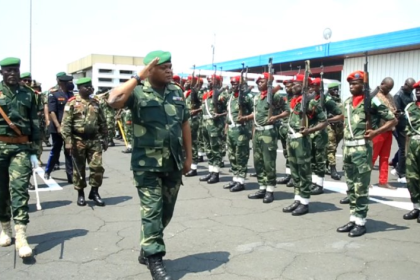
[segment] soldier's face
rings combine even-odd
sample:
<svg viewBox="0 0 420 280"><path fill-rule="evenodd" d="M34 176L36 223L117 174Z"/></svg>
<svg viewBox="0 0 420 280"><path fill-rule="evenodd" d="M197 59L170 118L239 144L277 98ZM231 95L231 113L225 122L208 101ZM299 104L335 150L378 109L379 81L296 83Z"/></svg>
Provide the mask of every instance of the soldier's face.
<svg viewBox="0 0 420 280"><path fill-rule="evenodd" d="M189 80L187 80L184 85L184 88L187 90L191 88L191 81Z"/></svg>
<svg viewBox="0 0 420 280"><path fill-rule="evenodd" d="M260 79L259 79L258 83L258 87L259 91L263 91L267 90L267 80L263 78L262 78Z"/></svg>
<svg viewBox="0 0 420 280"><path fill-rule="evenodd" d="M26 78L22 79L22 81L25 85L30 87L32 83L32 79L30 78Z"/></svg>
<svg viewBox="0 0 420 280"><path fill-rule="evenodd" d="M293 83L292 89L293 95L297 95L301 94L302 90L302 83L298 82L294 82L296 83Z"/></svg>
<svg viewBox="0 0 420 280"><path fill-rule="evenodd" d="M393 88L394 87L394 83L390 81L382 83L381 82L380 89L384 94L388 94Z"/></svg>
<svg viewBox="0 0 420 280"><path fill-rule="evenodd" d="M292 92L293 85L292 83L288 83L285 85L285 89L287 94L291 94L293 91Z"/></svg>
<svg viewBox="0 0 420 280"><path fill-rule="evenodd" d="M6 85L10 86L14 86L18 84L20 79L20 70L18 66L9 66L5 67L2 67L2 69L0 71L3 77L3 81L4 81Z"/></svg>
<svg viewBox="0 0 420 280"><path fill-rule="evenodd" d="M173 76L172 71L172 63L162 63L164 64L157 65L153 67L150 71L150 77L154 82L162 84L167 84L171 82Z"/></svg>
<svg viewBox="0 0 420 280"><path fill-rule="evenodd" d="M92 85L83 85L78 87L79 91L79 95L83 96L81 97L86 97L93 93L93 89Z"/></svg>
<svg viewBox="0 0 420 280"><path fill-rule="evenodd" d="M331 88L333 89L329 89L329 93L334 96L338 96L339 92L338 88Z"/></svg>
<svg viewBox="0 0 420 280"><path fill-rule="evenodd" d="M350 90L351 94L354 95L358 95L363 93L363 82L359 80L354 80L356 81L351 81L349 82Z"/></svg>
<svg viewBox="0 0 420 280"><path fill-rule="evenodd" d="M239 89L239 83L235 80L231 80L232 91L235 92L237 92Z"/></svg>
<svg viewBox="0 0 420 280"><path fill-rule="evenodd" d="M416 88L415 90L416 98L419 103L420 100L420 88Z"/></svg>
<svg viewBox="0 0 420 280"><path fill-rule="evenodd" d="M313 85L312 87L313 91L317 92L315 93L320 93L320 85Z"/></svg>

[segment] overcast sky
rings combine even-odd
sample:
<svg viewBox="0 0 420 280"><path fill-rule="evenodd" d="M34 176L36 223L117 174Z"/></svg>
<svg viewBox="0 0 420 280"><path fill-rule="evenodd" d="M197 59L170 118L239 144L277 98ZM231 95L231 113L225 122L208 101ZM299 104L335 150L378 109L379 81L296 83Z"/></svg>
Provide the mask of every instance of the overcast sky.
<svg viewBox="0 0 420 280"><path fill-rule="evenodd" d="M33 0L32 39L32 68L33 78L43 83L43 90L55 85L55 73L67 70L67 64L92 53L134 56L144 56L150 51L158 49L171 51L174 72L180 72L195 65L211 64L212 56L212 45L215 37L215 62L223 61L324 43L323 30L327 27L332 29L331 42L411 28L420 26L420 0L389 0L385 1L361 0L344 1L340 0L309 1L299 0L288 1L280 0L239 1L233 0L194 1L144 0ZM29 52L30 0L0 0L1 23L0 59L11 56L22 58L21 72L29 71Z"/></svg>

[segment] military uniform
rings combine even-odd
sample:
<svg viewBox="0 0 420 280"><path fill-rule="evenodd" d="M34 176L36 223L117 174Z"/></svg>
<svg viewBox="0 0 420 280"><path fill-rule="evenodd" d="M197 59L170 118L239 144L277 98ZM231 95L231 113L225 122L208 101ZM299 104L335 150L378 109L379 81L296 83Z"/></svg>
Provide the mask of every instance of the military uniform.
<svg viewBox="0 0 420 280"><path fill-rule="evenodd" d="M365 233L364 227L368 210L368 191L370 183L372 164L372 153L373 148L372 141L364 138L366 130L366 117L364 109L364 104L363 95L349 97L343 104L343 110L345 119L344 124L344 149L343 160L347 186L348 188L347 192L350 203L350 223L343 227L338 229L339 232L349 232L349 236L358 236ZM388 109L377 97L371 98L371 111L372 129L378 128L380 120L390 121L395 119L394 115ZM355 71L346 79L350 82L354 80L363 80L364 73L360 71ZM361 234L353 235L351 230L362 232ZM354 224L359 226L355 228Z"/></svg>
<svg viewBox="0 0 420 280"><path fill-rule="evenodd" d="M12 76L12 72L19 73L20 59L14 58L8 58L0 61L0 64L5 80L0 83L0 106L2 110L0 118L0 220L2 227L2 231L0 235L0 246L9 246L11 243L12 233L11 218L13 218L15 224L16 240L16 248L19 252L19 257L28 257L33 253L26 240L26 226L29 222L28 206L29 194L28 190L29 180L32 173L31 162L33 167L37 167L37 160L36 155L37 149L36 144L40 139L39 121L37 116L38 108L34 94L32 90L26 86L18 84L10 86L5 81L7 77Z"/></svg>
<svg viewBox="0 0 420 280"><path fill-rule="evenodd" d="M107 140L110 145L114 146L113 138L115 137L116 125L115 119L116 113L114 109L110 107L106 100L107 100L109 96L109 92L100 95L99 99L99 103L102 110L106 119L108 135L108 139Z"/></svg>
<svg viewBox="0 0 420 280"><path fill-rule="evenodd" d="M102 143L108 140L107 124L103 110L98 101L94 98L83 99L79 94L73 98L69 99L65 107L65 112L63 117L61 134L66 144L72 144L72 156L76 165L77 170L73 174L73 178L74 188L79 191L86 188L86 161L90 169L89 184L92 188L90 197L93 197L92 192L97 192L97 190L102 184L104 169L102 165ZM82 78L77 82L78 86L90 85L90 78ZM78 200L78 204L82 206L86 205L83 195L83 201ZM100 206L103 206L103 203L96 203Z"/></svg>
<svg viewBox="0 0 420 280"><path fill-rule="evenodd" d="M124 109L121 115L121 117L123 125L124 134L127 142L127 146L126 150L122 151L124 153L131 153L132 151L132 138L133 133L132 118L132 114L131 110L127 109Z"/></svg>

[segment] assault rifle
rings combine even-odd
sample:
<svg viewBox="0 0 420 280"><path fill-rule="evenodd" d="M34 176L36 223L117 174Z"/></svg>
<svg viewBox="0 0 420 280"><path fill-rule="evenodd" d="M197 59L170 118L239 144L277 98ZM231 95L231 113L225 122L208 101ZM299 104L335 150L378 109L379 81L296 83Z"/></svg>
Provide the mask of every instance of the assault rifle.
<svg viewBox="0 0 420 280"><path fill-rule="evenodd" d="M310 61L306 59L305 64L305 71L303 84L302 91L302 112L301 129L303 129L307 128L308 123L307 122L307 114L308 100L308 96L307 96L309 89L309 82L310 66Z"/></svg>
<svg viewBox="0 0 420 280"><path fill-rule="evenodd" d="M323 81L324 67L325 66L321 65L320 80L321 78L320 85L320 106L322 109L323 111L325 108L325 98L324 83Z"/></svg>
<svg viewBox="0 0 420 280"><path fill-rule="evenodd" d="M215 114L219 113L218 112L218 107L217 109L218 101L218 88L216 76L217 72L217 68L216 65L213 65L215 69L214 74L212 78L213 84L213 92L212 101L214 109Z"/></svg>
<svg viewBox="0 0 420 280"><path fill-rule="evenodd" d="M244 82L244 63L242 63L242 68L240 76L239 89L238 102L239 108L239 112L238 116L239 118L243 116L243 111L245 95L246 88L244 87L247 85L247 81L245 80Z"/></svg>
<svg viewBox="0 0 420 280"><path fill-rule="evenodd" d="M269 60L268 65L268 69L269 77L267 83L267 102L269 106L268 119L272 116L273 110L273 77L274 71L272 63L272 57L270 57Z"/></svg>
<svg viewBox="0 0 420 280"><path fill-rule="evenodd" d="M372 129L371 110L371 100L369 83L368 64L368 55L366 51L365 53L364 76L364 109L366 117L366 131Z"/></svg>
<svg viewBox="0 0 420 280"><path fill-rule="evenodd" d="M190 87L191 93L191 104L193 109L196 109L198 104L199 104L198 96L198 92L197 87L198 81L197 79L196 84L194 84L195 76L195 65L193 65L193 67L192 78Z"/></svg>

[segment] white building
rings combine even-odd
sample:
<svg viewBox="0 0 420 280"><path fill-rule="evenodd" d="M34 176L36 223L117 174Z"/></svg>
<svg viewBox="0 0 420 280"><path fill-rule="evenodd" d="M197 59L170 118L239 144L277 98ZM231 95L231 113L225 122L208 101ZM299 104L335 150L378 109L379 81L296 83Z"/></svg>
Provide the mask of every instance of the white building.
<svg viewBox="0 0 420 280"><path fill-rule="evenodd" d="M99 90L103 91L111 89L130 79L131 76L141 70L144 66L143 57L115 56L117 55L104 55L92 54L90 55L68 64L67 68L67 72L73 75L75 81L80 78L84 77L88 77L92 78L92 82L95 92Z"/></svg>

